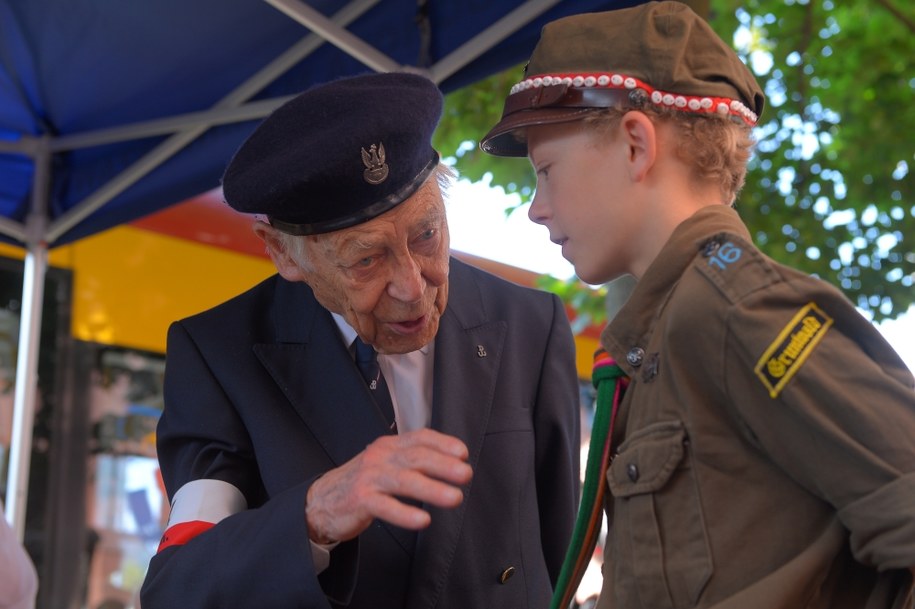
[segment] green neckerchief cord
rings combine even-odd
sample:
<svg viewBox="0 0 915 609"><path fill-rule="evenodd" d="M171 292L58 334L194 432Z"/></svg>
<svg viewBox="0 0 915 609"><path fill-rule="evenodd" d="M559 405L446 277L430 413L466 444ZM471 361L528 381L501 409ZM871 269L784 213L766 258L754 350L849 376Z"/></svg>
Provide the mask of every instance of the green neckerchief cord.
<svg viewBox="0 0 915 609"><path fill-rule="evenodd" d="M551 602L550 609L567 609L570 605L593 554L601 528L603 500L607 485L605 471L610 457L612 432L623 391L628 383L628 379L622 370L604 349L600 349L595 353L592 381L597 391L595 414L593 420L581 500L570 544L565 557Z"/></svg>

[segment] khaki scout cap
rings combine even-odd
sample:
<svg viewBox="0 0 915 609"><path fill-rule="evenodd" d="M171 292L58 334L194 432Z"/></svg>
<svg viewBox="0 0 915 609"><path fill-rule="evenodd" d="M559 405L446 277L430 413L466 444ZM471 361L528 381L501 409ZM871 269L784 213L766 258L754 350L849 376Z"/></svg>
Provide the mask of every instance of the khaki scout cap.
<svg viewBox="0 0 915 609"><path fill-rule="evenodd" d="M680 1L647 2L632 8L566 17L546 24L525 70L525 79L514 86L506 100L501 121L480 141L483 151L500 156L526 156L527 150L524 128L528 126L572 121L597 108L639 106L647 102L691 112L727 115L754 126L764 107L764 96L752 73L731 48L725 44L702 18Z"/></svg>

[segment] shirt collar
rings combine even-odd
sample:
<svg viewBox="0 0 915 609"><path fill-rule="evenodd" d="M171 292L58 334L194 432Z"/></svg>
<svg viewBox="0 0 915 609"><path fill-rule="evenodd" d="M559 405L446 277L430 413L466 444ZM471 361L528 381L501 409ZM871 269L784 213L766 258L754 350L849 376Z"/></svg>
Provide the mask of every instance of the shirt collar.
<svg viewBox="0 0 915 609"><path fill-rule="evenodd" d="M345 345L349 348L351 347L357 336L356 331L347 323L342 315L332 312L332 315L336 324L339 329ZM423 354L428 355L430 346L429 343L417 350Z"/></svg>
<svg viewBox="0 0 915 609"><path fill-rule="evenodd" d="M631 348L647 344L654 323L660 315L672 291L685 271L705 244L711 237L724 233L738 234L749 240L749 233L734 209L723 205L709 205L699 210L677 226L657 256L639 280L627 301L601 334L601 343L630 375L635 371L626 363L625 355Z"/></svg>

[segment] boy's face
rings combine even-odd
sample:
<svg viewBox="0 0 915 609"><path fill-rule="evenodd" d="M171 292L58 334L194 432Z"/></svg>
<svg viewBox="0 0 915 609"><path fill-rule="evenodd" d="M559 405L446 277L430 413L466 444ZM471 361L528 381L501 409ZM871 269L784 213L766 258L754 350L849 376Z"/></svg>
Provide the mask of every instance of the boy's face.
<svg viewBox="0 0 915 609"><path fill-rule="evenodd" d="M602 139L588 131L580 121L527 127L527 139L529 158L537 176L536 192L528 214L531 220L548 228L551 241L561 246L563 257L572 263L579 278L589 284L601 284L629 272L638 226L642 219L638 216L639 206L631 199L626 160L629 146L619 138L607 136Z"/></svg>

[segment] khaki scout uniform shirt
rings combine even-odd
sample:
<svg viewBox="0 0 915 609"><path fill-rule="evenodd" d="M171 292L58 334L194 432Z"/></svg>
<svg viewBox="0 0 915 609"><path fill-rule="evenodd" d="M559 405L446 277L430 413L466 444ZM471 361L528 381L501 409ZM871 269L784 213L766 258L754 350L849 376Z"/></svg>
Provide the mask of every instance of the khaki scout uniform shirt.
<svg viewBox="0 0 915 609"><path fill-rule="evenodd" d="M912 375L884 340L834 287L766 259L751 243L746 229L734 211L721 205L701 210L679 226L602 337L602 344L631 377L614 432L615 456L607 472L609 533L605 550L604 583L599 608L825 609L911 607L911 577L907 568L915 564L915 398Z"/></svg>

